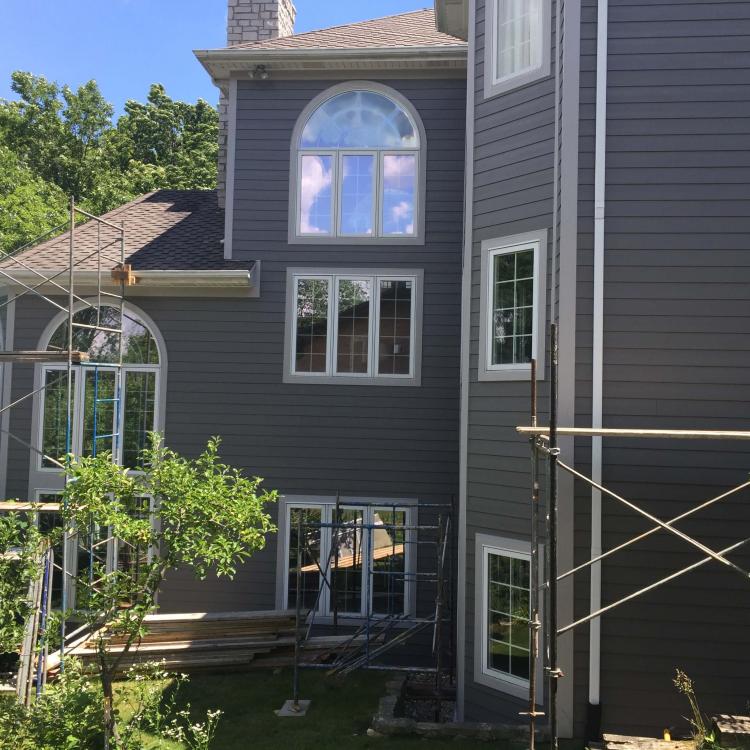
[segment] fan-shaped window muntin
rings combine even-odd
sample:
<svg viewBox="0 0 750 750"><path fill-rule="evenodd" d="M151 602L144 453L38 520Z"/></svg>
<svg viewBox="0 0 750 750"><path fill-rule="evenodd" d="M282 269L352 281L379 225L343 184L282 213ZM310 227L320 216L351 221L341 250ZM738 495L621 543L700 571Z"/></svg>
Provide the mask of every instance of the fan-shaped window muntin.
<svg viewBox="0 0 750 750"><path fill-rule="evenodd" d="M120 327L120 309L110 306L90 307L75 312L74 323L98 328L75 327L73 333L73 348L89 354L89 363L74 368L72 380L72 434L67 434L67 368L63 366L42 366L40 379L42 388L40 409L38 448L44 455L39 457L38 469L60 471L58 467L45 456L60 460L68 448L76 455L91 455L108 451L126 467L136 468L141 450L147 445L148 433L156 428L160 372L160 352L154 333L143 319L128 307L122 314L122 366L118 368L120 337L113 331ZM50 350L67 348L67 319L54 330L42 347ZM123 374L119 402L116 391L118 369Z"/></svg>
<svg viewBox="0 0 750 750"><path fill-rule="evenodd" d="M297 209L295 234L299 237L394 238L416 237L420 209L419 191L421 138L414 118L400 102L379 91L356 89L335 94L326 99L307 116L294 145L297 159Z"/></svg>

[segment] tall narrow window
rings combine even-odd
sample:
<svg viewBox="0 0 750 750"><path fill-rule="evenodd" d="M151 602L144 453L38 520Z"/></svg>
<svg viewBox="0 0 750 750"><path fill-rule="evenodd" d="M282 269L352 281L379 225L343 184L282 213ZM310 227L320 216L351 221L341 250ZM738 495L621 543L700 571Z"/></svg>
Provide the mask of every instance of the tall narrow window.
<svg viewBox="0 0 750 750"><path fill-rule="evenodd" d="M533 296L534 272L533 249L493 255L493 280L491 365L509 365L530 363L532 356L532 346L534 303Z"/></svg>
<svg viewBox="0 0 750 750"><path fill-rule="evenodd" d="M302 606L307 609L314 607L316 603L320 586L321 562L321 530L320 526L322 519L321 508L295 507L290 509L288 536L288 589L287 606L293 609L296 603L298 574L297 565L301 561L300 586Z"/></svg>
<svg viewBox="0 0 750 750"><path fill-rule="evenodd" d="M362 609L363 595L364 545L367 538L363 529L364 517L362 509L339 508L338 525L332 531L332 558L330 562L331 576L331 597L335 599L337 611L344 613L360 613Z"/></svg>
<svg viewBox="0 0 750 750"><path fill-rule="evenodd" d="M389 279L380 281L379 296L379 315L378 370L379 374L405 375L409 373L411 354L411 335L413 292L413 281Z"/></svg>
<svg viewBox="0 0 750 750"><path fill-rule="evenodd" d="M343 373L367 374L369 366L369 342L371 285L369 279L339 279L337 283L338 291L337 330L337 359L336 372Z"/></svg>
<svg viewBox="0 0 750 750"><path fill-rule="evenodd" d="M523 557L496 552L488 551L486 563L487 577L487 665L489 669L524 680L528 680L530 664L529 633L530 616L529 611L529 574L530 562L528 556Z"/></svg>
<svg viewBox="0 0 750 750"><path fill-rule="evenodd" d="M489 0L488 9L491 21L488 25L489 33L487 39L485 65L485 96L489 96L529 82L549 74L551 40L550 35L550 0Z"/></svg>
<svg viewBox="0 0 750 750"><path fill-rule="evenodd" d="M405 602L406 562L406 511L394 508L375 508L373 514L373 523L376 527L372 533L372 611L377 614L395 614L404 611Z"/></svg>
<svg viewBox="0 0 750 750"><path fill-rule="evenodd" d="M300 223L299 230L301 234L312 235L318 234L325 235L331 234L333 227L333 179L334 157L330 155L303 155L300 160L300 193L299 197L300 211Z"/></svg>
<svg viewBox="0 0 750 750"><path fill-rule="evenodd" d="M332 94L300 119L293 146L294 153L292 169L296 176L292 191L297 203L292 238L323 239L328 238L389 238L393 241L403 238L418 238L422 210L419 192L423 143L416 114L395 92L373 84L373 90L349 89Z"/></svg>
<svg viewBox="0 0 750 750"><path fill-rule="evenodd" d="M297 280L296 303L296 334L295 371L299 373L326 373L327 365L329 302L330 279L309 278Z"/></svg>
<svg viewBox="0 0 750 750"><path fill-rule="evenodd" d="M475 537L477 572L475 585L476 605L474 656L474 679L478 683L523 699L528 699L531 664L531 547L527 541L477 533ZM541 681L542 673L541 660L536 660L536 678ZM540 570L544 568L542 548L538 551ZM537 693L538 705L542 704L542 695ZM538 612L540 622L544 622L543 612ZM543 643L543 637L540 631L537 642Z"/></svg>
<svg viewBox="0 0 750 750"><path fill-rule="evenodd" d="M536 360L538 377L544 378L544 332L546 315L546 230L495 240L482 241L480 304L480 341L478 376L480 380L510 380L527 378L530 371L532 358Z"/></svg>
<svg viewBox="0 0 750 750"><path fill-rule="evenodd" d="M305 377L352 378L356 380L415 379L416 288L418 276L389 276L342 274L306 276L290 273L290 287L294 295L289 304L291 315L292 346L290 375Z"/></svg>
<svg viewBox="0 0 750 750"><path fill-rule="evenodd" d="M374 201L375 157L371 154L341 154L341 161L342 175L339 220L339 233L343 235L372 235L374 231Z"/></svg>
<svg viewBox="0 0 750 750"><path fill-rule="evenodd" d="M50 368L44 371L44 395L42 422L41 449L44 455L41 459L41 467L46 468L55 468L56 464L49 459L57 460L65 455L68 449L69 437L67 429L68 411L67 407L68 385L67 371L59 368ZM76 374L74 370L72 376L74 387Z"/></svg>

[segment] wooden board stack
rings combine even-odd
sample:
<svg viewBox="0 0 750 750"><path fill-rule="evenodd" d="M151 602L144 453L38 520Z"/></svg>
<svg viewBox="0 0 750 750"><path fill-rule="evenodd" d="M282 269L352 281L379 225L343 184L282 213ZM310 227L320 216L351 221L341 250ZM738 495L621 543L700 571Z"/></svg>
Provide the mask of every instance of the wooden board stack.
<svg viewBox="0 0 750 750"><path fill-rule="evenodd" d="M293 611L276 611L211 613L196 613L148 616L145 621L147 633L137 646L132 648L121 664L123 672L133 664L148 661L162 662L165 669L189 672L203 670L239 670L251 668L290 666L293 662L295 635L295 617ZM302 664L326 664L350 638L346 636L309 637L303 644ZM88 638L68 652L85 662L93 662L96 657L94 638ZM122 652L124 638L113 636L109 653Z"/></svg>

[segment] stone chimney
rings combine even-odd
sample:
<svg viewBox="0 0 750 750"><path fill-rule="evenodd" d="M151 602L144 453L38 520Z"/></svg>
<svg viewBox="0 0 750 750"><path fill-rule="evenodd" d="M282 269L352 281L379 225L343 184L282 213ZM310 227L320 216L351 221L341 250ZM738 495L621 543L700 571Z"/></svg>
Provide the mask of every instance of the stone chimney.
<svg viewBox="0 0 750 750"><path fill-rule="evenodd" d="M227 25L227 46L245 43L293 35L296 10L292 0L228 0ZM217 184L219 205L222 209L225 205L226 189L227 127L227 116L228 106L226 89L222 86L219 103L219 134L218 179Z"/></svg>

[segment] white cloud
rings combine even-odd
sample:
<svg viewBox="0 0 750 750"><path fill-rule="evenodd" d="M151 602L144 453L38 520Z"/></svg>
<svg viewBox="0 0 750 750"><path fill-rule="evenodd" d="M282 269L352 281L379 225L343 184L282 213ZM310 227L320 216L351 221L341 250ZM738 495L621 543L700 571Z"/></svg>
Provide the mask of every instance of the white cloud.
<svg viewBox="0 0 750 750"><path fill-rule="evenodd" d="M313 225L310 220L310 214L312 207L322 192L330 188L332 180L332 170L330 166L326 169L322 158L317 156L306 156L302 158L301 176L300 217L300 228L302 233L327 233L327 229Z"/></svg>

